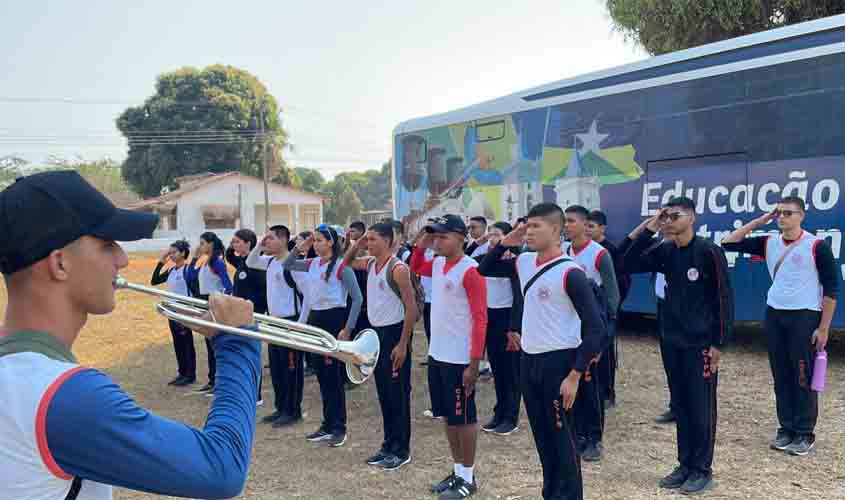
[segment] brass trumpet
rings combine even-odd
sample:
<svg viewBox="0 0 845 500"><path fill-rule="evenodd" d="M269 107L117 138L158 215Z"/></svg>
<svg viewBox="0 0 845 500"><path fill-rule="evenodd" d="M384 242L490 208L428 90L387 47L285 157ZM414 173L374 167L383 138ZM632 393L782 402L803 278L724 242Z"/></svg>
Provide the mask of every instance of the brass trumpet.
<svg viewBox="0 0 845 500"><path fill-rule="evenodd" d="M353 383L360 384L366 381L373 372L379 357L380 343L377 333L371 329L366 329L358 333L353 341L342 341L335 338L328 332L316 327L263 314L253 314L258 331L225 325L198 317L209 311L208 301L184 296L155 288L132 283L121 277L117 277L114 284L117 289L125 289L152 295L162 299L155 307L158 312L169 319L189 326L213 329L293 349L331 357L345 363L348 376Z"/></svg>

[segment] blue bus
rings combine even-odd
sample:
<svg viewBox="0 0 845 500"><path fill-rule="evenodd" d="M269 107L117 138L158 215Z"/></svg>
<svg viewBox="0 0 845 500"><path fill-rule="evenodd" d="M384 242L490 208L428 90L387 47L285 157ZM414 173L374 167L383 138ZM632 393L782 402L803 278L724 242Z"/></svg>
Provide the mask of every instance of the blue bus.
<svg viewBox="0 0 845 500"><path fill-rule="evenodd" d="M845 270L840 257L845 210L839 196L845 179L845 15L817 20L659 56L640 62L553 83L446 113L406 121L394 128L393 183L394 215L415 232L429 217L445 213L485 216L489 219L514 221L536 203L550 200L564 207L576 203L608 214L610 240L618 241L672 196L684 194L696 201L698 234L719 243L731 230L773 208L780 196L800 195L808 204L805 228L829 240L842 278ZM739 321L759 321L763 316L770 279L765 265L744 255L729 253ZM654 300L648 276L637 275L623 309L633 312L653 312ZM833 326L845 327L845 315L839 306Z"/></svg>

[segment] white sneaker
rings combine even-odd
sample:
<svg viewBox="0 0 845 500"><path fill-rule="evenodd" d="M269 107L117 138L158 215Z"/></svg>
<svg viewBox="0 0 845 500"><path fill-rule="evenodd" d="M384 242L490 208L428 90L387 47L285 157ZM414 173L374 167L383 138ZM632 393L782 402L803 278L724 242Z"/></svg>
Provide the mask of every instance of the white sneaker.
<svg viewBox="0 0 845 500"><path fill-rule="evenodd" d="M264 403L263 399L261 399L256 402L256 407L259 407L263 406Z"/></svg>

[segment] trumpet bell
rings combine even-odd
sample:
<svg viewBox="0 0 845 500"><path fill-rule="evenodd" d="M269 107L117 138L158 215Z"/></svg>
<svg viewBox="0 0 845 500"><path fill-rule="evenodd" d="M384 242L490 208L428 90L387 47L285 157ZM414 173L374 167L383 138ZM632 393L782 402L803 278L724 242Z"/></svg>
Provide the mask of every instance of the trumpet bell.
<svg viewBox="0 0 845 500"><path fill-rule="evenodd" d="M358 333L354 340L347 342L339 341L338 350L344 353L339 357L346 363L346 372L350 381L356 384L360 384L364 382L371 376L374 371L380 355L380 343L377 332L371 329L365 329ZM346 358L347 356L351 357L348 361L341 358Z"/></svg>

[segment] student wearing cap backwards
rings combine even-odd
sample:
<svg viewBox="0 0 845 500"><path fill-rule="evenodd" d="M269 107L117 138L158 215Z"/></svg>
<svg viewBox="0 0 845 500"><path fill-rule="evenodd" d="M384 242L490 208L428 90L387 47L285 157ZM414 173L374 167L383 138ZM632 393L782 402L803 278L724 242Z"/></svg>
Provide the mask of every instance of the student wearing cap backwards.
<svg viewBox="0 0 845 500"><path fill-rule="evenodd" d="M520 335L515 339L522 351L520 371L522 395L541 465L543 478L542 497L548 500L583 500L583 486L580 457L576 448L572 406L582 395L579 385L590 361L598 355L606 341L606 332L592 287L584 270L561 250L560 240L564 225L564 211L554 203L540 203L529 210L526 224L521 224L488 253L482 265L498 276L510 274L518 276L524 296ZM527 244L530 251L521 254L515 259L502 259L507 250Z"/></svg>
<svg viewBox="0 0 845 500"><path fill-rule="evenodd" d="M57 499L102 500L112 499L112 486L183 498L227 498L239 495L245 483L251 458L260 357L259 342L226 333L200 332L210 337L217 353L218 375L216 390L204 427L199 429L156 415L141 407L105 373L79 365L71 350L89 316L108 314L116 307L114 278L128 265L128 257L117 242L150 238L159 218L153 214L118 209L74 171L51 171L19 179L0 194L0 226L9 237L0 240L0 265L9 295L0 341L0 418L5 427L0 436L0 464L3 498L49 500ZM251 302L215 294L210 299L210 311L219 324L245 328L253 322Z"/></svg>
<svg viewBox="0 0 845 500"><path fill-rule="evenodd" d="M432 277L431 341L429 347L428 381L434 405L433 414L445 418L447 435L454 463L453 472L431 488L443 500L466 498L478 491L474 469L478 431L475 399L475 384L478 377L479 363L483 355L487 323L487 296L485 279L476 271L477 262L465 255L463 250L467 229L460 216L446 215L424 229L420 234L411 258L411 270L419 275ZM424 256L425 250L433 246L438 256L426 263Z"/></svg>
<svg viewBox="0 0 845 500"><path fill-rule="evenodd" d="M336 230L322 223L310 237L301 242L288 255L282 264L286 270L303 272L303 287L307 290L308 324L322 329L341 340L348 340L356 324L362 301L362 297L353 271L342 264L342 247ZM346 442L346 402L343 371L346 367L343 363L327 356L315 356L314 360L323 406L323 418L320 428L305 438L312 442L324 442L331 447L340 447ZM312 246L318 257L313 259L298 260L299 254L307 252ZM347 314L347 295L352 295L352 303Z"/></svg>
<svg viewBox="0 0 845 500"><path fill-rule="evenodd" d="M717 385L721 351L732 332L734 317L734 295L730 284L727 262L723 251L711 241L697 236L694 231L695 217L695 203L685 196L671 199L649 222L622 258L626 272L658 272L664 274L666 281L666 298L661 316L667 375L677 424L678 466L660 481L660 488L678 489L685 494L698 494L712 486L712 470L717 420ZM653 237L660 230L668 239L655 247Z"/></svg>
<svg viewBox="0 0 845 500"><path fill-rule="evenodd" d="M830 246L826 241L802 229L806 211L804 200L797 197L785 197L778 204L775 210L754 220L735 231L721 242L725 251L738 251L765 258L773 282L768 292L765 325L767 334L770 365L774 381L777 416L780 426L770 448L798 456L806 456L815 445L815 427L818 416L818 394L811 389L813 363L816 352L824 351L836 305L839 284L836 266ZM750 232L769 223L775 219L782 235L746 237Z"/></svg>
<svg viewBox="0 0 845 500"><path fill-rule="evenodd" d="M190 297L188 284L185 276L186 266L186 261L190 254L190 246L187 241L180 240L173 243L164 253L158 262L151 278L151 285L155 286L166 283L169 292ZM178 374L168 385L179 386L186 386L194 383L196 379L196 354L191 330L177 322L169 320L168 324L172 335L175 353L177 358ZM169 262L173 265L166 270L162 271Z"/></svg>

